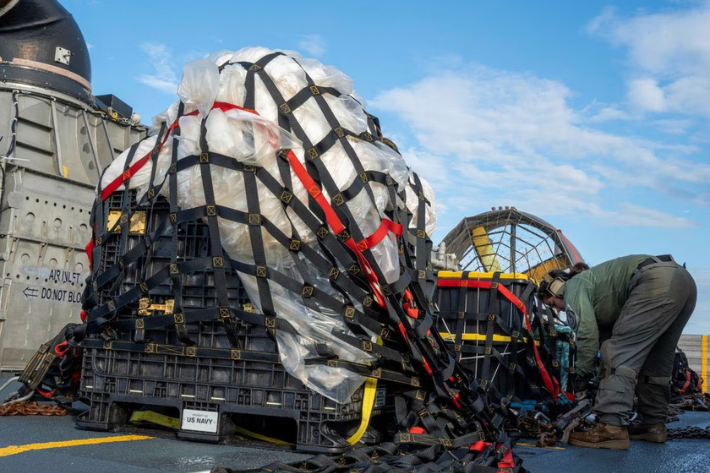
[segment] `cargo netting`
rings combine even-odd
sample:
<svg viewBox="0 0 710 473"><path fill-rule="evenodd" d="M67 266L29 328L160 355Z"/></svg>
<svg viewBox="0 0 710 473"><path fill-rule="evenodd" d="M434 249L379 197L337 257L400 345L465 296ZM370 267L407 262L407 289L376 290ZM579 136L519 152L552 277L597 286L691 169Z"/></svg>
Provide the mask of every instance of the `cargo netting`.
<svg viewBox="0 0 710 473"><path fill-rule="evenodd" d="M486 457L486 465L521 470L519 459L513 459L505 426L528 414L525 409L510 409L511 398L477 382L455 358L437 329L430 293L435 278L429 259L436 218L434 196L429 184L408 168L394 144L383 136L378 119L367 113L349 78L336 69L289 52L249 48L236 52L220 52L187 64L178 91L179 100L155 119L151 135L119 156L102 175L92 216L94 237L89 249L93 273L83 300L86 321L74 334L87 348L212 359L265 361L265 341L252 348L255 333L276 341L278 361L289 374L320 395L347 404L367 379L398 387L392 406L399 455L408 450L446 452L466 449L471 459ZM205 337L202 328L218 326L224 337ZM555 397L557 388L551 383L549 396Z"/></svg>

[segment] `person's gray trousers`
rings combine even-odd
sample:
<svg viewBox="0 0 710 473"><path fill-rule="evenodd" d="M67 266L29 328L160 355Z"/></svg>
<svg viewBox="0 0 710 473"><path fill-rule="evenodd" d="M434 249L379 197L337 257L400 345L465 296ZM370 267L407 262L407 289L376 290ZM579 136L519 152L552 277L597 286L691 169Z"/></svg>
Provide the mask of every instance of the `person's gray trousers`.
<svg viewBox="0 0 710 473"><path fill-rule="evenodd" d="M670 386L675 350L683 330L695 307L697 294L696 284L686 269L674 262L665 262L645 266L631 279L629 297L613 327L611 338L601 345L601 356L606 376L601 380L595 403L595 411L600 422L620 426L629 424L629 414L633 407L634 391L638 398L637 410L646 424L665 423L670 399Z"/></svg>

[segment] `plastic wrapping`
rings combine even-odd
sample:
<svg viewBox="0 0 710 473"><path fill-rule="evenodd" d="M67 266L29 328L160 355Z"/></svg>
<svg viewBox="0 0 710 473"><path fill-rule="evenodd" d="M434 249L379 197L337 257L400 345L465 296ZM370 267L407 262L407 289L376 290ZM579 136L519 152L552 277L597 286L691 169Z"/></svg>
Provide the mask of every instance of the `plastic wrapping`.
<svg viewBox="0 0 710 473"><path fill-rule="evenodd" d="M419 198L417 193L412 186L415 183L413 174L410 170L407 186L405 187L406 195L406 207L412 212L413 217L409 224L410 228L416 228L418 211L420 205L425 205L425 228L427 235L431 235L435 229L437 223L435 199L433 190L430 184L423 178L419 175L419 180L421 185L423 194L429 204L423 203Z"/></svg>
<svg viewBox="0 0 710 473"><path fill-rule="evenodd" d="M200 154L201 121L206 117L206 140L210 151L265 170L283 186L276 152L290 148L305 167L304 143L278 125L278 107L260 77L254 81L254 108L258 115L245 110L233 109L225 111L213 107L216 101L245 107L247 70L238 62L252 63L273 52L265 48L246 48L235 53L220 51L186 65L178 91L187 113L197 109L196 114L179 118L180 135L169 137L159 154L154 182L165 179L173 146L178 146L178 159ZM317 310L304 304L300 294L294 294L270 280L269 285L276 314L297 329L298 336L277 330L280 358L287 371L321 394L339 402L346 402L365 378L342 368L305 364L305 360L316 356L315 343L323 343L342 360L365 364L374 360L373 356L338 339L337 334L353 335L340 315L319 305ZM264 68L286 102L309 85L307 74L317 87L333 87L343 95L322 94L340 125L356 135L369 131L367 116L360 102L352 97L352 80L335 68L289 53L274 58ZM406 205L414 212L419 202L415 193L410 203L410 173L402 157L384 144L347 137L364 170L386 173L402 188L407 188ZM342 295L332 288L327 275L319 273L312 265L297 265L294 255L261 227L267 266L303 284L307 280L318 289L344 302ZM288 208L257 179L259 213L289 238L296 238L318 250L316 236L292 209ZM364 237L371 235L380 227L385 210L404 203L391 202L387 187L369 183L373 198L364 191L346 203ZM217 205L247 212L247 198L243 173L211 164L210 170ZM248 225L218 218L222 246L231 258L250 264L255 263ZM332 132L332 127L313 96L292 112L307 136L310 148ZM340 141L319 157L340 191L348 188L360 175ZM204 206L206 202L200 166L192 166L178 173L178 205L184 209ZM400 270L397 238L391 233L370 249L387 282L398 281ZM240 274L248 295L258 310L262 309L255 276ZM143 194L149 183L152 165L145 165L129 182ZM123 171L126 153L122 153L108 169L100 185L105 186ZM161 122L171 125L177 117L178 102L154 119L153 131L159 129ZM308 192L291 168L292 194L308 206ZM156 136L144 139L135 155L137 160L154 148ZM424 194L432 204L427 210L427 217L435 223L432 188L423 182ZM169 186L163 186L161 193L168 196ZM323 194L330 201L331 197L323 187ZM433 226L427 225L427 233L433 232ZM310 273L301 275L304 266Z"/></svg>

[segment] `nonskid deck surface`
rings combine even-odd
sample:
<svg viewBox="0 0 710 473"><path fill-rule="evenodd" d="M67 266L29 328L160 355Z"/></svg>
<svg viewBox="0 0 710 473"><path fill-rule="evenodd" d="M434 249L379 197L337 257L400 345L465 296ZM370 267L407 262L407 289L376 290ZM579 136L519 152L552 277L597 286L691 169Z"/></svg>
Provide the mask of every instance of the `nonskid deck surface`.
<svg viewBox="0 0 710 473"><path fill-rule="evenodd" d="M293 462L312 456L291 451L227 445L217 445L154 437L149 432L112 433L77 430L73 416L60 417L0 417L0 472L7 473L33 471L50 471L54 473L73 473L89 471L93 473L137 472L205 472L218 465L242 469L259 467L276 461ZM677 471L700 472L710 471L710 444L707 439L669 440L666 444L655 444L633 440L629 451L594 450L573 447L545 449L517 445L514 451L524 459L523 465L531 472L565 472L574 471L594 473L635 472L670 472ZM670 428L693 426L704 428L710 426L710 412L687 412L679 417L680 421L669 424ZM3 375L0 379L2 385L9 377ZM534 440L520 442L534 444Z"/></svg>

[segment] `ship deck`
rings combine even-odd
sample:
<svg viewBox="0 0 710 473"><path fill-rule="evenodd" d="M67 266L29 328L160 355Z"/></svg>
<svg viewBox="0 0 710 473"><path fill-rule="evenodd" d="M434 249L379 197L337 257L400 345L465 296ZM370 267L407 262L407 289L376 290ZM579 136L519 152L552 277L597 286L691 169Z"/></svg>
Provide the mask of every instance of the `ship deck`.
<svg viewBox="0 0 710 473"><path fill-rule="evenodd" d="M227 445L200 443L154 436L150 431L125 433L96 432L77 429L73 416L53 417L12 417L0 417L0 472L7 473L34 471L50 471L54 473L84 472L101 473L130 472L208 472L215 466L224 466L235 469L256 468L276 461L293 462L308 458L313 455L286 450L255 448L250 445ZM523 466L531 472L564 472L569 471L594 473L635 472L710 472L710 442L706 439L673 439L662 445L633 440L629 451L594 450L567 446L547 449L518 445L513 450L524 459ZM710 426L710 412L685 412L677 422L669 424L669 428L694 426L704 428ZM10 377L1 376L0 386ZM3 398L10 392L4 391Z"/></svg>

